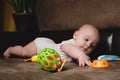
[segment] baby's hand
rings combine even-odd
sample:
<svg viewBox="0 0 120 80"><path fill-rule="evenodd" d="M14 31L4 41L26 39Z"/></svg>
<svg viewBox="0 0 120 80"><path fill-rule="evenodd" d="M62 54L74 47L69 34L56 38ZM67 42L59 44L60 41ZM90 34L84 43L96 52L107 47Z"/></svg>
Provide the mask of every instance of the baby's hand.
<svg viewBox="0 0 120 80"><path fill-rule="evenodd" d="M84 67L86 65L91 66L92 62L91 64L90 57L89 56L82 54L84 55L82 55L78 58L79 64L80 67Z"/></svg>

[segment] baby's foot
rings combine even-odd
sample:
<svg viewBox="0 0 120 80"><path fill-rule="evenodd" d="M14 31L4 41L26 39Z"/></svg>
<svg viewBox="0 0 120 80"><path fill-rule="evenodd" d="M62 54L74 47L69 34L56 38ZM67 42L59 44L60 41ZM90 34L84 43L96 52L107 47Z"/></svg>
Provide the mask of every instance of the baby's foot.
<svg viewBox="0 0 120 80"><path fill-rule="evenodd" d="M3 54L5 58L9 58L10 56L10 48L12 47L10 47L3 53L5 54Z"/></svg>

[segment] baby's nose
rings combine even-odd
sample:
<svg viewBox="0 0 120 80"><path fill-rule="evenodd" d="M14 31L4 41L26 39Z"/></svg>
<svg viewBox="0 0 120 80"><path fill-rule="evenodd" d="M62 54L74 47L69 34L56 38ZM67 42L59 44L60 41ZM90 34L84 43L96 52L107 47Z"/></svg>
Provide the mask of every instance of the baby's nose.
<svg viewBox="0 0 120 80"><path fill-rule="evenodd" d="M90 47L91 45L91 43L89 41L86 45L88 46L86 47Z"/></svg>

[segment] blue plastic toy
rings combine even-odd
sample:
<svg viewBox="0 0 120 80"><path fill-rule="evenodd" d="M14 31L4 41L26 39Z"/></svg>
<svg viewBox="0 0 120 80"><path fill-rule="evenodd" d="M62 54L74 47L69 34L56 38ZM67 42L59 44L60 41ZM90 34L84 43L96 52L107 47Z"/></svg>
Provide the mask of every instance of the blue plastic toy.
<svg viewBox="0 0 120 80"><path fill-rule="evenodd" d="M98 57L98 60L120 60L120 57L116 55L102 55Z"/></svg>

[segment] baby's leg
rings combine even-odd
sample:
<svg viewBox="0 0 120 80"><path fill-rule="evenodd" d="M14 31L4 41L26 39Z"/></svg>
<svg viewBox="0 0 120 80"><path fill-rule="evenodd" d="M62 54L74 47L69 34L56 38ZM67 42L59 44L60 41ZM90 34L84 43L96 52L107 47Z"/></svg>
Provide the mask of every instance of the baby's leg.
<svg viewBox="0 0 120 80"><path fill-rule="evenodd" d="M19 45L11 47L10 47L5 51L3 55L6 57L4 58L9 58L11 54L13 54L19 56L26 57L30 57L36 54L37 52L36 46L34 42L30 42L30 43L23 47Z"/></svg>
<svg viewBox="0 0 120 80"><path fill-rule="evenodd" d="M5 58L9 58L11 50L12 47L9 47L3 54Z"/></svg>

